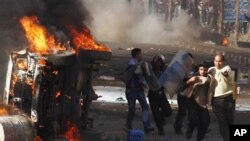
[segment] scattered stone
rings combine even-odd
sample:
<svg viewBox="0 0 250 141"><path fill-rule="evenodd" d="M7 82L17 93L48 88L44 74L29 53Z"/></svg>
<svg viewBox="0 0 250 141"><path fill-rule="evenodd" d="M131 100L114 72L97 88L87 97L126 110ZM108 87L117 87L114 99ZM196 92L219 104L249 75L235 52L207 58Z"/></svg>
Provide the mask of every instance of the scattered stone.
<svg viewBox="0 0 250 141"><path fill-rule="evenodd" d="M125 50L131 51L130 50L134 49L134 47L130 47Z"/></svg>
<svg viewBox="0 0 250 141"><path fill-rule="evenodd" d="M115 100L117 101L126 101L121 97L120 97Z"/></svg>
<svg viewBox="0 0 250 141"><path fill-rule="evenodd" d="M109 76L105 76L103 75L98 78L102 80L107 80L112 81L110 80L115 80L115 77Z"/></svg>
<svg viewBox="0 0 250 141"><path fill-rule="evenodd" d="M205 41L204 44L215 45L216 45L216 43L212 41Z"/></svg>

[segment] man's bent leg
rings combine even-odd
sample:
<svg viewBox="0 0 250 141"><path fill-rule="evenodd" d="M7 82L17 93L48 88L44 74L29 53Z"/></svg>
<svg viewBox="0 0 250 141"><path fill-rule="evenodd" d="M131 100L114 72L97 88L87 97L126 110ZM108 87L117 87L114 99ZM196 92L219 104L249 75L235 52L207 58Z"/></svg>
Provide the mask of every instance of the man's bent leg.
<svg viewBox="0 0 250 141"><path fill-rule="evenodd" d="M126 97L128 104L128 113L126 123L126 128L128 129L132 129L132 122L135 112L136 96L136 94L132 92L126 92Z"/></svg>
<svg viewBox="0 0 250 141"><path fill-rule="evenodd" d="M150 132L154 130L155 129L151 127L149 117L149 109L146 99L145 95L143 91L142 91L138 93L137 97L141 106L142 110L142 116L144 129L146 133Z"/></svg>

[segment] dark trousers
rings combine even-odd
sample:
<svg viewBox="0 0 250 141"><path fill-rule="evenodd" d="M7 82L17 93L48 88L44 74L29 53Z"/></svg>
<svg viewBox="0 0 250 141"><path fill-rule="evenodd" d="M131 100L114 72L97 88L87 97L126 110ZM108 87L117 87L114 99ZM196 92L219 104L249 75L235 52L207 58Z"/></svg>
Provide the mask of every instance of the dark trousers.
<svg viewBox="0 0 250 141"><path fill-rule="evenodd" d="M213 98L212 106L214 114L215 114L218 120L219 127L220 133L224 141L229 141L230 139L230 131L229 127L231 123L232 125L234 121L234 101L231 93L230 95L223 98Z"/></svg>
<svg viewBox="0 0 250 141"><path fill-rule="evenodd" d="M131 129L132 129L132 123L135 113L136 104L136 100L138 100L142 109L142 118L144 129L148 129L146 128L150 127L149 112L149 108L146 99L146 97L143 90L126 90L126 98L128 102L128 109L129 109L127 117L126 126Z"/></svg>
<svg viewBox="0 0 250 141"><path fill-rule="evenodd" d="M183 127L183 122L187 112L187 106L188 106L187 104L188 100L187 102L187 97L185 96L183 96L179 94L177 95L178 109L178 110L176 118L174 125L175 130L177 131L181 131L182 125Z"/></svg>
<svg viewBox="0 0 250 141"><path fill-rule="evenodd" d="M163 91L155 92L149 91L148 97L151 109L156 125L158 129L158 132L164 132L163 125L165 125L165 122L164 117L167 117L171 115L172 114L172 110L170 105L168 101L166 96Z"/></svg>
<svg viewBox="0 0 250 141"><path fill-rule="evenodd" d="M188 99L188 119L189 121L188 125L187 134L192 134L195 128L197 128L197 141L201 141L204 137L206 133L210 123L210 118L209 113L207 108L204 108L198 105L194 98L195 97L192 97Z"/></svg>

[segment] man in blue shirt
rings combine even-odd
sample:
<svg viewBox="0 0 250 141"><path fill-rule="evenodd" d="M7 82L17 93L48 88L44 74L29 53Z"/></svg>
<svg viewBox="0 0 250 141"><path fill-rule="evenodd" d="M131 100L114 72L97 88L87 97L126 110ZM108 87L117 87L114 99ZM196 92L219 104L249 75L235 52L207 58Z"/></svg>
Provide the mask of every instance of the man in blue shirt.
<svg viewBox="0 0 250 141"><path fill-rule="evenodd" d="M149 108L146 99L144 91L144 88L147 87L147 84L141 70L141 65L143 62L143 58L141 49L137 48L134 48L131 52L132 57L129 62L124 74L124 77L126 85L126 98L128 102L128 107L129 109L126 122L126 129L128 130L132 129L132 121L135 114L136 100L138 100L141 106L142 110L142 119L145 133L149 133L155 129L150 125L149 114Z"/></svg>

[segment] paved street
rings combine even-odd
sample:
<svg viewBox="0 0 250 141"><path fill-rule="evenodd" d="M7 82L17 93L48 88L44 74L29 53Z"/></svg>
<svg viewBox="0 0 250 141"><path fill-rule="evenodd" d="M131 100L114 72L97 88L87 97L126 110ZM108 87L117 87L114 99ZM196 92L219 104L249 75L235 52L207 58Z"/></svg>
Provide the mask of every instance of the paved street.
<svg viewBox="0 0 250 141"><path fill-rule="evenodd" d="M90 116L94 118L94 123L93 127L88 130L83 132L83 135L87 141L126 141L127 137L126 133L123 129L125 121L127 108L127 104L115 104L99 102L94 102L91 109ZM158 136L156 129L154 132L145 135L145 141L187 141L184 135L176 135L174 131L173 125L177 109L174 108L174 112L172 116L166 119L167 122L165 127L165 131L166 135L164 136ZM210 110L211 122L210 127L211 131L205 137L204 141L222 141L222 140L219 134L218 128L217 121L213 113ZM250 125L250 112L236 112L235 116L236 124L246 124ZM137 109L136 115L134 121L134 128L142 130L141 115L140 117L141 112L138 104ZM186 129L187 121L185 119L184 128L184 132ZM195 131L192 138L191 141L195 140ZM153 126L155 126L154 122L152 121Z"/></svg>

